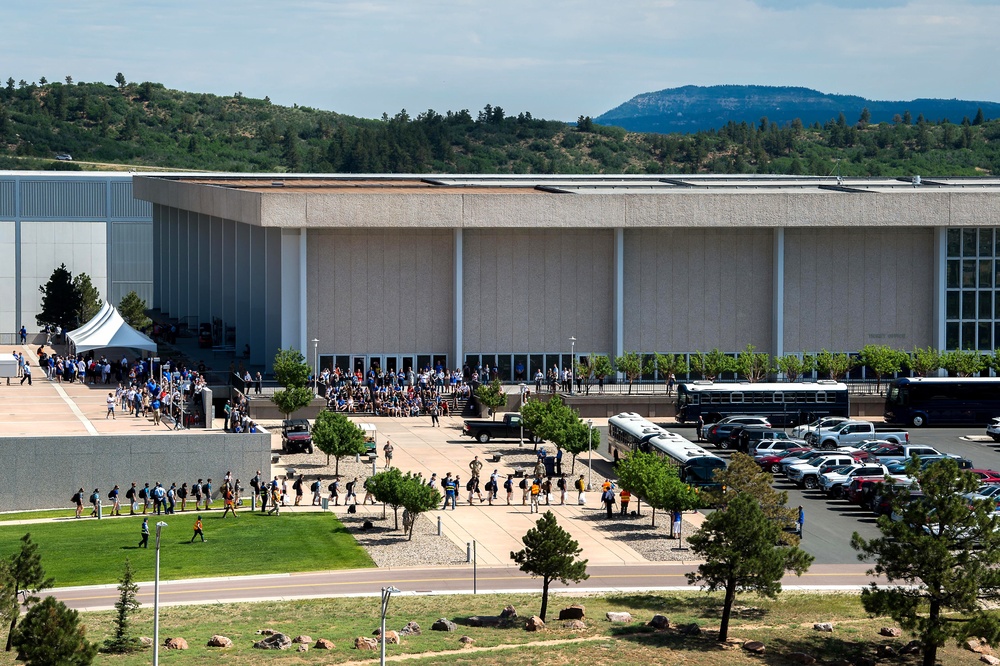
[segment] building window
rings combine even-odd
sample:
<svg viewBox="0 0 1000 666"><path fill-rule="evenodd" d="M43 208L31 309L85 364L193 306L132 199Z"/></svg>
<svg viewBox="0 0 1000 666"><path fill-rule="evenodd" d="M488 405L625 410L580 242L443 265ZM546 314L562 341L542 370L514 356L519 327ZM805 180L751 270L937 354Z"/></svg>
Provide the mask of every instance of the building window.
<svg viewBox="0 0 1000 666"><path fill-rule="evenodd" d="M948 229L947 236L945 315L946 323L945 328L947 349L967 349L988 352L1000 346L1000 259L996 258L1000 250L1000 238L995 227L968 229Z"/></svg>

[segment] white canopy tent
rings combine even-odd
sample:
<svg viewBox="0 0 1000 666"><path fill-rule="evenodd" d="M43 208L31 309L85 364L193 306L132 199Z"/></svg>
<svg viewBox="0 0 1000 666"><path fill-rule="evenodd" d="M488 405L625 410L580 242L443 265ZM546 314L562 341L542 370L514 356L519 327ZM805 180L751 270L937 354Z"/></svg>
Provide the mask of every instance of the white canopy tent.
<svg viewBox="0 0 1000 666"><path fill-rule="evenodd" d="M151 338L129 326L113 306L106 302L100 312L92 319L83 326L67 333L68 338L78 353L96 349L113 348L134 349L153 352L157 351L157 345Z"/></svg>

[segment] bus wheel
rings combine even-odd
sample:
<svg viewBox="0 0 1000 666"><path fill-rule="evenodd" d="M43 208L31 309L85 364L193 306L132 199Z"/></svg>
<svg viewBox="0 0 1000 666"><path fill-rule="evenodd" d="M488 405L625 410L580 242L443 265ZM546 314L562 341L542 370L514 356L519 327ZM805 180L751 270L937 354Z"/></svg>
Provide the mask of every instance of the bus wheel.
<svg viewBox="0 0 1000 666"><path fill-rule="evenodd" d="M915 427L923 427L926 423L924 415L919 414L915 414L911 420L911 424Z"/></svg>

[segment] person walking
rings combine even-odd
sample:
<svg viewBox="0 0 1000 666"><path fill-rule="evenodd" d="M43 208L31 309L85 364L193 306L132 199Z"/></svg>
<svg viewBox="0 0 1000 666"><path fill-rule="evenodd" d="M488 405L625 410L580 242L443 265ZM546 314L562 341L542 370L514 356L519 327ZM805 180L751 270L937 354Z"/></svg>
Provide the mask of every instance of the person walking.
<svg viewBox="0 0 1000 666"><path fill-rule="evenodd" d="M268 514L280 515L280 505L282 501L281 491L277 484L277 478L271 487L271 499L272 507L268 512Z"/></svg>
<svg viewBox="0 0 1000 666"><path fill-rule="evenodd" d="M490 495L491 500L495 500L498 498L498 494L499 474L498 469L495 469L491 476L490 481L492 488Z"/></svg>
<svg viewBox="0 0 1000 666"><path fill-rule="evenodd" d="M92 512L90 516L97 517L98 513L98 505L100 501L99 489L96 487L90 496L90 502L92 505Z"/></svg>
<svg viewBox="0 0 1000 666"><path fill-rule="evenodd" d="M456 510L458 486L457 486L456 479L454 479L449 472L448 474L443 482L445 493L445 498L442 510L446 510L450 502L452 510Z"/></svg>
<svg viewBox="0 0 1000 666"><path fill-rule="evenodd" d="M142 523L141 530L141 539L139 543L138 542L138 547L144 548L148 548L149 531L148 518L144 518Z"/></svg>
<svg viewBox="0 0 1000 666"><path fill-rule="evenodd" d="M138 497L142 502L142 514L145 515L149 509L152 499L151 494L151 490L149 487L149 483L145 483L144 488L140 489L138 493Z"/></svg>
<svg viewBox="0 0 1000 666"><path fill-rule="evenodd" d="M205 506L205 510L211 510L211 505L213 500L212 495L212 485L211 483L212 479L208 478L206 482L202 486L202 492L204 496Z"/></svg>
<svg viewBox="0 0 1000 666"><path fill-rule="evenodd" d="M532 480L530 488L530 508L529 513L535 513L539 512L539 497L541 490L539 479L536 478Z"/></svg>
<svg viewBox="0 0 1000 666"><path fill-rule="evenodd" d="M358 483L357 477L355 477L345 485L346 494L345 497L345 505L350 504L350 500L353 498L355 505L357 502L356 489L357 481Z"/></svg>
<svg viewBox="0 0 1000 666"><path fill-rule="evenodd" d="M173 515L175 512L177 487L175 483L172 483L170 487L166 492L166 496L167 506L166 513Z"/></svg>
<svg viewBox="0 0 1000 666"><path fill-rule="evenodd" d="M393 453L394 448L391 442L387 439L383 449L385 460L385 469L390 469L392 461Z"/></svg>
<svg viewBox="0 0 1000 666"><path fill-rule="evenodd" d="M191 490L192 496L194 499L195 509L196 511L200 509L203 495L202 485L202 479L199 478L193 485Z"/></svg>
<svg viewBox="0 0 1000 666"><path fill-rule="evenodd" d="M135 515L137 507L137 498L138 492L136 488L136 483L132 482L130 488L126 491L125 496L130 506L130 515Z"/></svg>
<svg viewBox="0 0 1000 666"><path fill-rule="evenodd" d="M83 491L82 486L78 492L73 495L72 500L75 504L76 508L76 513L74 517L78 519L82 517L83 503Z"/></svg>
<svg viewBox="0 0 1000 666"><path fill-rule="evenodd" d="M551 478L547 477L542 481L541 488L541 493L545 500L546 507L551 504L552 491Z"/></svg>
<svg viewBox="0 0 1000 666"><path fill-rule="evenodd" d="M522 477L518 485L519 488L522 492L522 506L527 504L528 497L530 492L530 485L528 482L527 477Z"/></svg>
<svg viewBox="0 0 1000 666"><path fill-rule="evenodd" d="M202 517L199 515L196 520L194 524L192 537L189 543L193 543L196 537L201 537L201 541L204 542L206 541L203 531Z"/></svg>
<svg viewBox="0 0 1000 666"><path fill-rule="evenodd" d="M631 493L626 489L622 489L619 495L621 507L620 510L620 515L624 516L628 516L628 508L630 501L631 497Z"/></svg>
<svg viewBox="0 0 1000 666"><path fill-rule="evenodd" d="M224 512L221 517L224 518L230 511L235 518L237 517L236 510L236 505L235 494L232 489L227 487L224 491Z"/></svg>
<svg viewBox="0 0 1000 666"><path fill-rule="evenodd" d="M108 496L112 503L112 507L110 515L115 516L120 516L120 499L119 497L120 489L117 483L110 492Z"/></svg>
<svg viewBox="0 0 1000 666"><path fill-rule="evenodd" d="M512 502L513 492L513 474L508 474L503 486L506 492L506 501L508 506L510 506Z"/></svg>
<svg viewBox="0 0 1000 666"><path fill-rule="evenodd" d="M340 485L339 478L335 478L328 487L330 494L330 502L334 505L339 505L340 489Z"/></svg>
<svg viewBox="0 0 1000 666"><path fill-rule="evenodd" d="M313 483L311 488L313 493L312 500L312 506L321 506L321 499L322 481L321 477L317 477L317 479Z"/></svg>
<svg viewBox="0 0 1000 666"><path fill-rule="evenodd" d="M439 416L440 410L436 399L432 404L430 410L430 414L432 422L432 427L440 427Z"/></svg>
<svg viewBox="0 0 1000 666"><path fill-rule="evenodd" d="M185 481L177 491L177 496L181 502L181 509L183 513L186 509L186 502L188 495L188 485Z"/></svg>
<svg viewBox="0 0 1000 666"><path fill-rule="evenodd" d="M563 475L562 466L563 451L561 448L557 448L557 452L555 458L555 470L554 470L557 475Z"/></svg>
<svg viewBox="0 0 1000 666"><path fill-rule="evenodd" d="M299 507L303 494L303 487L304 475L300 474L299 478L295 480L292 487L295 492L295 496L294 505Z"/></svg>
<svg viewBox="0 0 1000 666"><path fill-rule="evenodd" d="M560 474L560 475L557 481L557 488L560 494L560 505L565 505L566 496L567 492L567 484L566 479L564 474Z"/></svg>
<svg viewBox="0 0 1000 666"><path fill-rule="evenodd" d="M365 495L362 502L363 505L367 504L369 499L371 499L372 506L376 504L376 500L371 490L371 477L367 477L363 483L363 487L365 491ZM422 478L421 481L422 484Z"/></svg>
<svg viewBox="0 0 1000 666"><path fill-rule="evenodd" d="M608 520L612 518L613 510L615 503L615 495L613 490L609 487L602 493L602 501L605 505Z"/></svg>
<svg viewBox="0 0 1000 666"><path fill-rule="evenodd" d="M109 417L113 420L116 420L115 411L115 398L113 393L109 391L106 401L107 406L106 421Z"/></svg>
<svg viewBox="0 0 1000 666"><path fill-rule="evenodd" d="M31 373L31 369L29 364L26 361L23 366L23 375L20 382L20 385L23 385L26 379L30 387L32 384Z"/></svg>

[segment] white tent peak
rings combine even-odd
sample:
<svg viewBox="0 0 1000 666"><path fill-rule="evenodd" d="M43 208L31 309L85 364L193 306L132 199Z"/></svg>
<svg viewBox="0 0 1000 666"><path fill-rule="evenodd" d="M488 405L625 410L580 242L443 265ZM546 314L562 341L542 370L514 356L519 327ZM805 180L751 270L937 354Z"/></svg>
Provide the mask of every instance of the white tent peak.
<svg viewBox="0 0 1000 666"><path fill-rule="evenodd" d="M157 345L151 338L131 327L121 316L115 307L106 301L98 314L81 327L67 333L69 339L78 353L95 349L114 348L126 348L153 352L157 352Z"/></svg>

